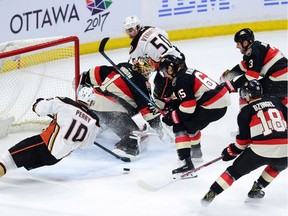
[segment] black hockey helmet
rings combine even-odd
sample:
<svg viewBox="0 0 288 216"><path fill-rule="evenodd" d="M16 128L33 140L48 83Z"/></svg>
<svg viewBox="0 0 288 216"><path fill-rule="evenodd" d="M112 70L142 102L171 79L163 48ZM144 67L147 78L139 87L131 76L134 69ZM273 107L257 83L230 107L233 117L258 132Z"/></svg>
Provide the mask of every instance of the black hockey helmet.
<svg viewBox="0 0 288 216"><path fill-rule="evenodd" d="M182 59L175 57L177 56L171 55L166 55L161 58L159 65L159 70L162 72L167 72L168 70L168 66L171 66L173 70L172 76L175 77L177 72L179 68L179 67L183 67L185 64L185 63Z"/></svg>
<svg viewBox="0 0 288 216"><path fill-rule="evenodd" d="M241 88L240 90L240 94L241 98L242 98L249 102L252 99L261 97L263 93L263 89L262 86L258 80L254 79L255 80L250 80L250 81L245 83Z"/></svg>
<svg viewBox="0 0 288 216"><path fill-rule="evenodd" d="M244 28L240 30L235 34L234 39L234 40L236 43L240 43L242 44L245 40L249 42L250 44L254 42L255 39L254 34L252 30L248 28Z"/></svg>

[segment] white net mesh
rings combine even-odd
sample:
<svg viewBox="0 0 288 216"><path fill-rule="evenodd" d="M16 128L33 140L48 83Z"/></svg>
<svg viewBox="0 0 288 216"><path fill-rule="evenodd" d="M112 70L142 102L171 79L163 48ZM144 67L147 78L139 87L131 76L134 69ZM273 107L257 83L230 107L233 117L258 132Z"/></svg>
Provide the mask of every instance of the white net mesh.
<svg viewBox="0 0 288 216"><path fill-rule="evenodd" d="M58 38L47 38L43 39L27 40L8 42L0 45L0 96L1 100L0 107L0 116L13 116L15 120L12 125L12 131L25 130L36 130L45 128L50 120L48 117L38 117L32 110L32 105L38 97L46 98L58 96L63 96L75 98L74 90L72 87L72 81L77 73L79 75L79 61L79 57L74 57L79 54L79 44L74 41L79 39L75 37Z"/></svg>

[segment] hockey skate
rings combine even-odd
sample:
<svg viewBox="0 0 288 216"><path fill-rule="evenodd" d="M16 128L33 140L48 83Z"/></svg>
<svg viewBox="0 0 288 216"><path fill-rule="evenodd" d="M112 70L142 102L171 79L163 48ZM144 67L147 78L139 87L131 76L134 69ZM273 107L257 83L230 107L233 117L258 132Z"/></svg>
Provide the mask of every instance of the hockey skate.
<svg viewBox="0 0 288 216"><path fill-rule="evenodd" d="M207 206L213 201L217 194L212 190L209 190L201 200L201 205L205 207Z"/></svg>
<svg viewBox="0 0 288 216"><path fill-rule="evenodd" d="M253 184L252 188L248 193L248 197L245 201L245 202L258 201L264 197L265 196L265 192L262 189L261 185L257 182L255 181Z"/></svg>
<svg viewBox="0 0 288 216"><path fill-rule="evenodd" d="M203 162L202 153L200 143L196 145L192 145L191 148L191 156L192 154L191 158L193 162Z"/></svg>
<svg viewBox="0 0 288 216"><path fill-rule="evenodd" d="M180 175L195 168L190 157L189 158L185 158L185 159L179 162L183 165L178 168L173 170L172 169L172 174L174 179L178 178Z"/></svg>

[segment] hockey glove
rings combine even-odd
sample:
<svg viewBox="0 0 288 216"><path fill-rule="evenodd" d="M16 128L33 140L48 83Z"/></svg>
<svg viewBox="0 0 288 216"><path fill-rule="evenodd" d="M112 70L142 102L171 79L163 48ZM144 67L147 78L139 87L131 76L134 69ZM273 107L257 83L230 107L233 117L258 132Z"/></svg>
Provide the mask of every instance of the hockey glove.
<svg viewBox="0 0 288 216"><path fill-rule="evenodd" d="M226 88L228 89L229 93L237 92L237 88L234 86L234 82L232 80L230 81L228 80L224 83Z"/></svg>
<svg viewBox="0 0 288 216"><path fill-rule="evenodd" d="M223 83L227 81L228 80L232 80L229 76L229 74L232 72L228 69L222 73L222 76L221 74L219 81L220 79L220 83Z"/></svg>
<svg viewBox="0 0 288 216"><path fill-rule="evenodd" d="M32 106L32 111L35 112L35 109L37 105L40 101L44 100L44 98L37 98L36 101Z"/></svg>
<svg viewBox="0 0 288 216"><path fill-rule="evenodd" d="M169 126L176 125L174 124L179 124L180 122L179 118L177 114L176 110L175 110L171 112L168 112L166 116L162 118L162 122L163 122Z"/></svg>
<svg viewBox="0 0 288 216"><path fill-rule="evenodd" d="M229 147L224 148L221 155L223 156L222 160L225 161L229 161L234 159L243 151L239 149L235 146L235 143L231 143L231 144L227 146Z"/></svg>
<svg viewBox="0 0 288 216"><path fill-rule="evenodd" d="M157 106L161 109L164 109L166 104L169 100L165 98L155 98L155 102Z"/></svg>
<svg viewBox="0 0 288 216"><path fill-rule="evenodd" d="M223 72L220 78L220 83L224 83L224 82L233 80L236 77L244 74L244 72L240 72L236 70L231 69L233 70L231 70L227 69L227 70Z"/></svg>
<svg viewBox="0 0 288 216"><path fill-rule="evenodd" d="M177 99L173 99L173 100L168 101L170 102L166 102L165 107L165 109L170 110L177 110L178 109L180 105L180 101Z"/></svg>

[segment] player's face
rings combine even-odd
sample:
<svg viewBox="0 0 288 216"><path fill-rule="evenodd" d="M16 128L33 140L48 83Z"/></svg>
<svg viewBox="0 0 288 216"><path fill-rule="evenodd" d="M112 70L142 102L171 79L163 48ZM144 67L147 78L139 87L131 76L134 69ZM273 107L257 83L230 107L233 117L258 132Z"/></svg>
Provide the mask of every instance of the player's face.
<svg viewBox="0 0 288 216"><path fill-rule="evenodd" d="M172 76L173 72L173 68L170 66L169 65L166 71L162 71L165 77L166 77L172 80L173 78L173 74Z"/></svg>
<svg viewBox="0 0 288 216"><path fill-rule="evenodd" d="M131 29L127 29L126 32L126 33L129 37L130 38L132 39L136 36L137 32L134 28L129 28Z"/></svg>
<svg viewBox="0 0 288 216"><path fill-rule="evenodd" d="M238 48L240 50L241 54L245 54L245 53L247 49L246 49L248 45L249 45L247 41L245 41L241 43L239 42L236 43L236 48Z"/></svg>

